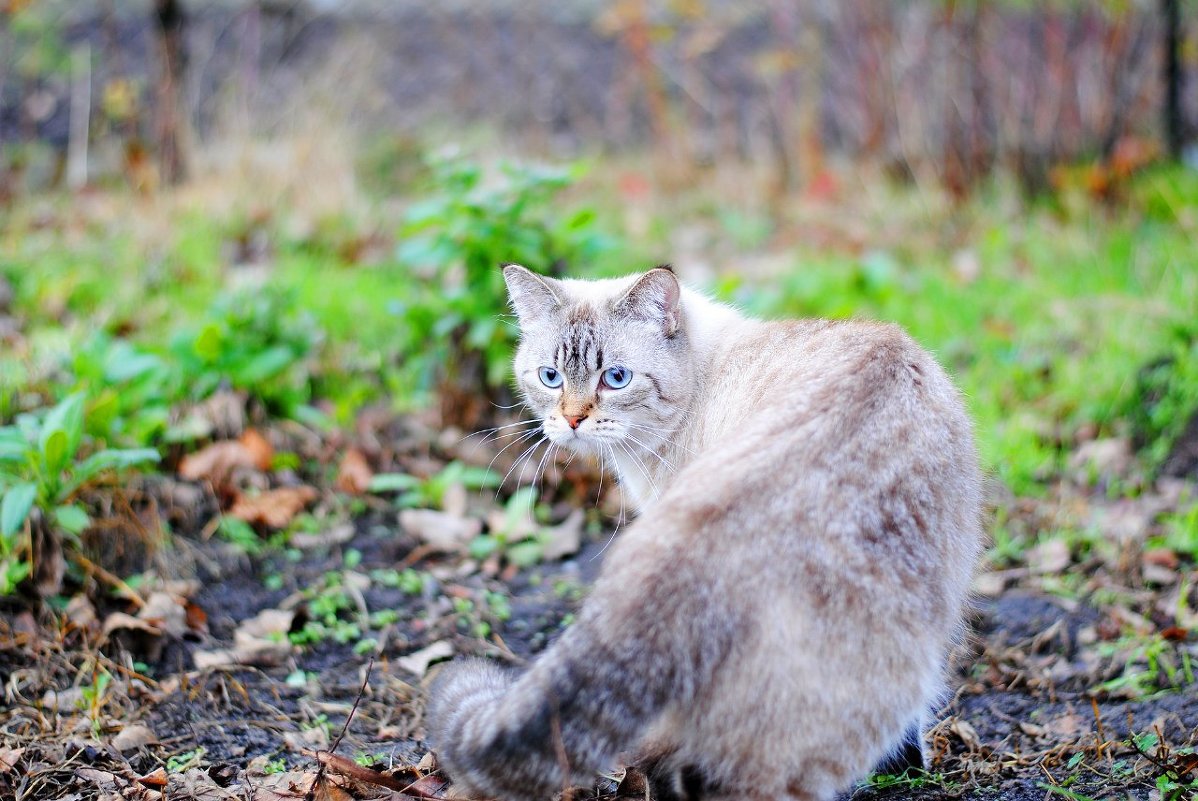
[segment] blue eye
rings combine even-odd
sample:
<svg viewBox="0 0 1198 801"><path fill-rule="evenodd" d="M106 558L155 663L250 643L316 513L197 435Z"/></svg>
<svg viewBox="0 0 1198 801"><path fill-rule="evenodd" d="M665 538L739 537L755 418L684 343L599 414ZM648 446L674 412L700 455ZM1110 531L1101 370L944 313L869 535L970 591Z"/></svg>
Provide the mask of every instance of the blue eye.
<svg viewBox="0 0 1198 801"><path fill-rule="evenodd" d="M620 389L628 385L633 375L633 372L621 366L615 366L608 369L603 373L602 378L603 383L608 387L612 389Z"/></svg>
<svg viewBox="0 0 1198 801"><path fill-rule="evenodd" d="M559 371L551 367L540 367L538 373L541 382L547 387L552 388L557 388L561 386L563 382L563 378Z"/></svg>

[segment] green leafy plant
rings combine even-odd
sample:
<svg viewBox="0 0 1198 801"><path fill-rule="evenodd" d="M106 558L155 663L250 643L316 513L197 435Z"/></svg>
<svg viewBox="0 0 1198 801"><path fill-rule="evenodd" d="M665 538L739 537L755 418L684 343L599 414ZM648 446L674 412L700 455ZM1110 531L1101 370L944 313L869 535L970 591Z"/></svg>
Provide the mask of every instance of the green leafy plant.
<svg viewBox="0 0 1198 801"><path fill-rule="evenodd" d="M165 768L167 772L172 774L184 772L190 768L198 766L201 762L206 753L206 749L202 746L186 751L168 758Z"/></svg>
<svg viewBox="0 0 1198 801"><path fill-rule="evenodd" d="M70 366L75 385L90 390L85 432L103 441L132 447L153 443L167 430L172 404L179 400L178 375L166 360L125 340L99 332L73 349Z"/></svg>
<svg viewBox="0 0 1198 801"><path fill-rule="evenodd" d="M454 461L433 476L425 479L403 473L387 473L374 475L368 489L375 493L398 492L396 505L407 508L441 508L447 492L455 485L461 485L470 490L499 487L502 479L491 470Z"/></svg>
<svg viewBox="0 0 1198 801"><path fill-rule="evenodd" d="M307 362L323 339L320 331L310 316L298 310L292 293L285 290L263 289L226 295L216 300L203 321L197 327L184 329L171 340L170 352L192 399L203 399L223 386L245 391L265 404L270 411L294 417L310 413L307 405L311 399L311 365Z"/></svg>
<svg viewBox="0 0 1198 801"><path fill-rule="evenodd" d="M28 553L23 553L17 539L33 514L73 538L90 525L90 517L83 507L73 502L74 495L82 486L105 473L155 463L160 457L154 449L101 449L79 459L85 436L85 397L83 393L74 393L46 411L19 415L14 425L0 428L0 490L4 494L0 504L0 594L9 594L29 573Z"/></svg>
<svg viewBox="0 0 1198 801"><path fill-rule="evenodd" d="M423 200L408 208L399 233L397 260L407 270L427 279L411 287L412 292L399 303L400 332L405 370L422 391L440 390L449 419L460 419L463 410L452 407L468 394L495 398L507 378L515 330L503 321L508 309L500 264L514 262L551 274L580 273L613 244L611 239L598 231L595 212L588 208L562 214L557 204L562 193L580 176L580 169L506 163L492 173L476 162L456 157L436 157L430 160L430 183Z"/></svg>
<svg viewBox="0 0 1198 801"><path fill-rule="evenodd" d="M1125 405L1123 412L1131 421L1137 445L1143 449L1154 467L1161 468L1193 416L1198 415L1198 329L1190 323L1174 327L1172 341L1168 352L1142 369L1137 377L1135 391Z"/></svg>
<svg viewBox="0 0 1198 801"><path fill-rule="evenodd" d="M480 535L470 543L469 552L475 559L484 559L496 553L500 554L506 561L519 567L530 567L543 560L545 534L535 521L530 526L529 519L534 512L538 493L537 487L527 486L514 493L505 504L502 527L493 528L489 533Z"/></svg>
<svg viewBox="0 0 1198 801"><path fill-rule="evenodd" d="M1165 692L1176 691L1194 683L1195 673L1188 651L1158 633L1150 636L1134 635L1124 637L1112 643L1099 643L1099 654L1110 657L1125 656L1126 662L1122 674L1099 685L1100 690L1134 698L1142 698Z"/></svg>

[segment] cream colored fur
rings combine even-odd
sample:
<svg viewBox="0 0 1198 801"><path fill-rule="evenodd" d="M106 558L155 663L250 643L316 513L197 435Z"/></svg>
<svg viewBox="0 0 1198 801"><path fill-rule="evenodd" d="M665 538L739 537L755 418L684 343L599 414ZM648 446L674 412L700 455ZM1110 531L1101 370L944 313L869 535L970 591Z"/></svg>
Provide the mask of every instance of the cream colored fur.
<svg viewBox="0 0 1198 801"><path fill-rule="evenodd" d="M902 744L905 732L919 731L943 694L947 655L960 634L969 581L980 551L980 478L971 430L960 396L938 364L897 326L863 322L757 321L684 288L664 269L612 281L554 281L510 265L505 273L523 334L515 365L517 381L551 441L612 464L642 513L617 539L574 627L520 676L476 662L452 666L432 689L429 731L449 774L462 788L505 798L541 798L570 782L583 782L622 753L634 753L650 768L658 793L679 797L824 801L847 789ZM610 390L597 383L604 370L617 364L633 372L627 388ZM562 388L550 389L537 375L547 365L565 377Z"/></svg>

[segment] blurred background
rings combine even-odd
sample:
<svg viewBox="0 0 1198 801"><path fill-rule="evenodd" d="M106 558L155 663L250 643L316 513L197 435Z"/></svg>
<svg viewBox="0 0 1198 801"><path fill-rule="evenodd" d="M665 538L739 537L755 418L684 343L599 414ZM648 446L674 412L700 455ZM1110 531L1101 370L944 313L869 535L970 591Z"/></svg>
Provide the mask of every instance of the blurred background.
<svg viewBox="0 0 1198 801"><path fill-rule="evenodd" d="M445 423L474 427L511 399L506 377L513 332L496 321L505 304L495 264L515 260L554 274L605 275L672 261L684 277L759 314L875 315L903 322L959 374L975 405L990 466L1019 487L1042 480L1082 441L1111 434L1153 449L1156 466L1174 454L1196 387L1154 365L1192 355L1196 290L1193 264L1198 188L1198 35L1193 2L722 2L715 0L511 3L299 0L240 2L7 0L0 30L0 192L6 392L0 410L5 417L63 394L54 383L81 348L133 347L196 362L173 379L193 402L224 385L263 396L271 410L346 423L365 405L439 409ZM294 368L285 352L308 361L286 392L261 389ZM185 343L207 325L226 338L202 354ZM275 354L240 376L234 349ZM232 297L256 287L257 312ZM198 383L187 370L213 369Z"/></svg>

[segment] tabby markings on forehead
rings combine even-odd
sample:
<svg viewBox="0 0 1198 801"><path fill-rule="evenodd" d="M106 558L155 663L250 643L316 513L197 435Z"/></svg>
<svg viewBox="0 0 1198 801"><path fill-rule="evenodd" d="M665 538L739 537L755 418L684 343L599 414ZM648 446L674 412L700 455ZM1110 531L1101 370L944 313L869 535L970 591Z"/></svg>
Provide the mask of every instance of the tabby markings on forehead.
<svg viewBox="0 0 1198 801"><path fill-rule="evenodd" d="M555 357L564 372L580 375L586 372L598 370L602 367L603 349L596 341L593 330L588 326L573 326L559 345Z"/></svg>

